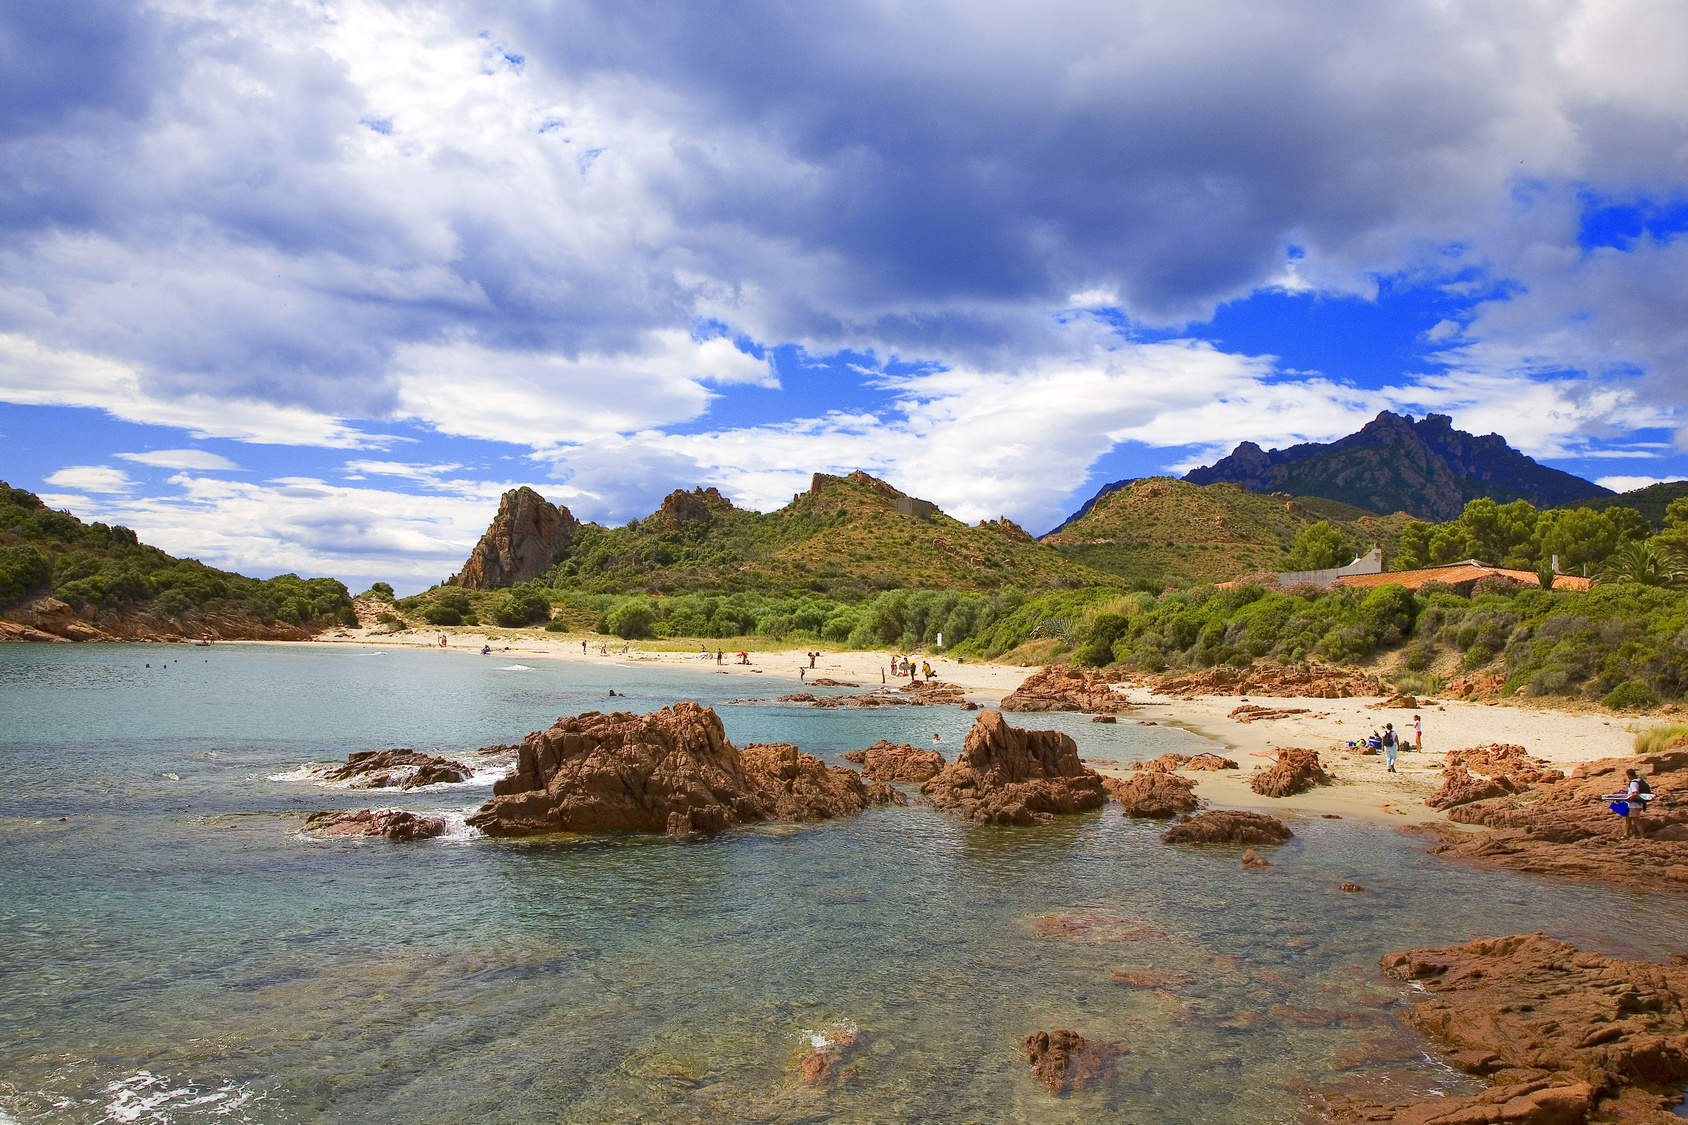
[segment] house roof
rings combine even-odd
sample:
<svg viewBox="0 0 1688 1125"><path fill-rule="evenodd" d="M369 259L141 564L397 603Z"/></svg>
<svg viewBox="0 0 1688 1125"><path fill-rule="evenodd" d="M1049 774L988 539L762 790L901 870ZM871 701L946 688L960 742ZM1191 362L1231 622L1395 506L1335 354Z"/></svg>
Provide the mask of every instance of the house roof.
<svg viewBox="0 0 1688 1125"><path fill-rule="evenodd" d="M1466 561L1428 568L1373 574L1343 576L1335 580L1337 584L1354 587L1372 588L1390 584L1399 584L1414 592L1427 582L1436 581L1454 585L1476 581L1489 576L1505 577L1526 585L1541 585L1535 572L1493 566L1476 560ZM1555 577L1553 589L1585 591L1591 587L1591 580L1585 577L1561 574Z"/></svg>

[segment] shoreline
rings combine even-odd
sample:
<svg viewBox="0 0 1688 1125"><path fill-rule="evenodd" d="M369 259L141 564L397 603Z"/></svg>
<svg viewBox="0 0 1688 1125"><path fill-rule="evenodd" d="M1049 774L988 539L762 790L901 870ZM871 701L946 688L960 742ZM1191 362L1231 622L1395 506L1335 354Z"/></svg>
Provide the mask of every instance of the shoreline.
<svg viewBox="0 0 1688 1125"><path fill-rule="evenodd" d="M1425 699L1417 710L1379 707L1382 697L1338 699L1256 696L1165 697L1129 677L1118 681L1134 709L1119 716L1119 723L1150 723L1183 729L1214 744L1213 751L1238 761L1238 771L1187 773L1207 807L1347 818L1390 827L1436 824L1469 831L1423 801L1441 786L1445 752L1494 742L1513 743L1567 771L1579 763L1633 754L1632 733L1640 720L1519 705ZM749 650L749 664L732 663L736 648L721 666L684 650L652 649L631 641L610 643L597 634L507 635L461 627L394 633L338 632L307 641L239 642L280 645L325 643L424 649L479 656L482 645L493 645L492 655L635 667L658 666L765 683L760 694L770 697L802 690L817 677L857 684L865 693L904 682L888 674L891 651L819 651L812 672L801 650ZM937 679L960 687L969 701L994 708L1037 667L927 655ZM1261 796L1248 787L1252 772L1270 765L1279 746L1316 749L1335 783L1282 799ZM1382 756L1349 753L1343 745L1391 722L1410 739L1413 714L1424 720L1425 749L1400 753L1395 775L1387 773ZM1303 714L1244 723L1230 715L1244 701L1277 709L1305 709ZM1087 759L1087 764L1106 776L1126 776L1130 766ZM1016 726L1036 726L1038 713L1011 713ZM436 641L443 632L451 641L442 651Z"/></svg>

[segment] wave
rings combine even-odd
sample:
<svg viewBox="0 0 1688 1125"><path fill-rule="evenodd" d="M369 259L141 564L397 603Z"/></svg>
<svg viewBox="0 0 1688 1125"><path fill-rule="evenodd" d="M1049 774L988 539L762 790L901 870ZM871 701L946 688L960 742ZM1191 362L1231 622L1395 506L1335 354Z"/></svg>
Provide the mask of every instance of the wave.
<svg viewBox="0 0 1688 1125"><path fill-rule="evenodd" d="M503 671L523 671L534 670L531 666L516 664L502 667L497 670Z"/></svg>
<svg viewBox="0 0 1688 1125"><path fill-rule="evenodd" d="M104 1106L107 1121L127 1123L143 1122L167 1125L176 1119L175 1114L191 1112L193 1117L233 1118L242 1122L250 1121L245 1107L263 1100L263 1094L237 1083L210 1085L190 1081L182 1085L173 1085L172 1080L141 1069L129 1077L108 1083L105 1093L111 1100Z"/></svg>

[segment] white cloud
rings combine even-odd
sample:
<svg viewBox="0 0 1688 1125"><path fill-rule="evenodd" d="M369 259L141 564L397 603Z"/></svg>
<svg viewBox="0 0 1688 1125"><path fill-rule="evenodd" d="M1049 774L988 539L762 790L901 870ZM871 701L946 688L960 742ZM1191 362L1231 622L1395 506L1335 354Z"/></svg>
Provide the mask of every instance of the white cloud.
<svg viewBox="0 0 1688 1125"><path fill-rule="evenodd" d="M1643 476L1604 476L1596 479L1595 483L1619 493L1634 491L1657 484L1677 482L1683 478L1670 477L1662 478Z"/></svg>
<svg viewBox="0 0 1688 1125"><path fill-rule="evenodd" d="M120 469L104 466L68 466L44 478L48 483L58 487L103 494L125 494L132 490L135 482Z"/></svg>
<svg viewBox="0 0 1688 1125"><path fill-rule="evenodd" d="M141 453L125 452L114 454L118 458L158 468L175 469L242 471L237 464L215 453L198 449L153 450Z"/></svg>

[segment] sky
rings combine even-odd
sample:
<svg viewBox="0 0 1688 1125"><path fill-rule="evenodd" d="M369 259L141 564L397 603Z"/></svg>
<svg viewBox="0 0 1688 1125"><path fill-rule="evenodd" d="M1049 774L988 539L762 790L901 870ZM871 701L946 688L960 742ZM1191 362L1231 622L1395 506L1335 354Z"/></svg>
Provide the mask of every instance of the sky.
<svg viewBox="0 0 1688 1125"><path fill-rule="evenodd" d="M610 524L645 515L672 489L716 485L738 505L771 511L821 472L869 471L967 521L1006 516L1042 534L1110 480L1189 470L1250 439L1268 448L1344 436L1381 411L1446 413L1471 433L1497 432L1537 460L1621 490L1688 475L1688 12L1676 0L1038 0L780 0L394 0L87 0L71 6L0 0L0 477L84 518L124 523L164 549L258 576L292 572L420 590L457 570L507 489L526 483L581 518Z"/></svg>

